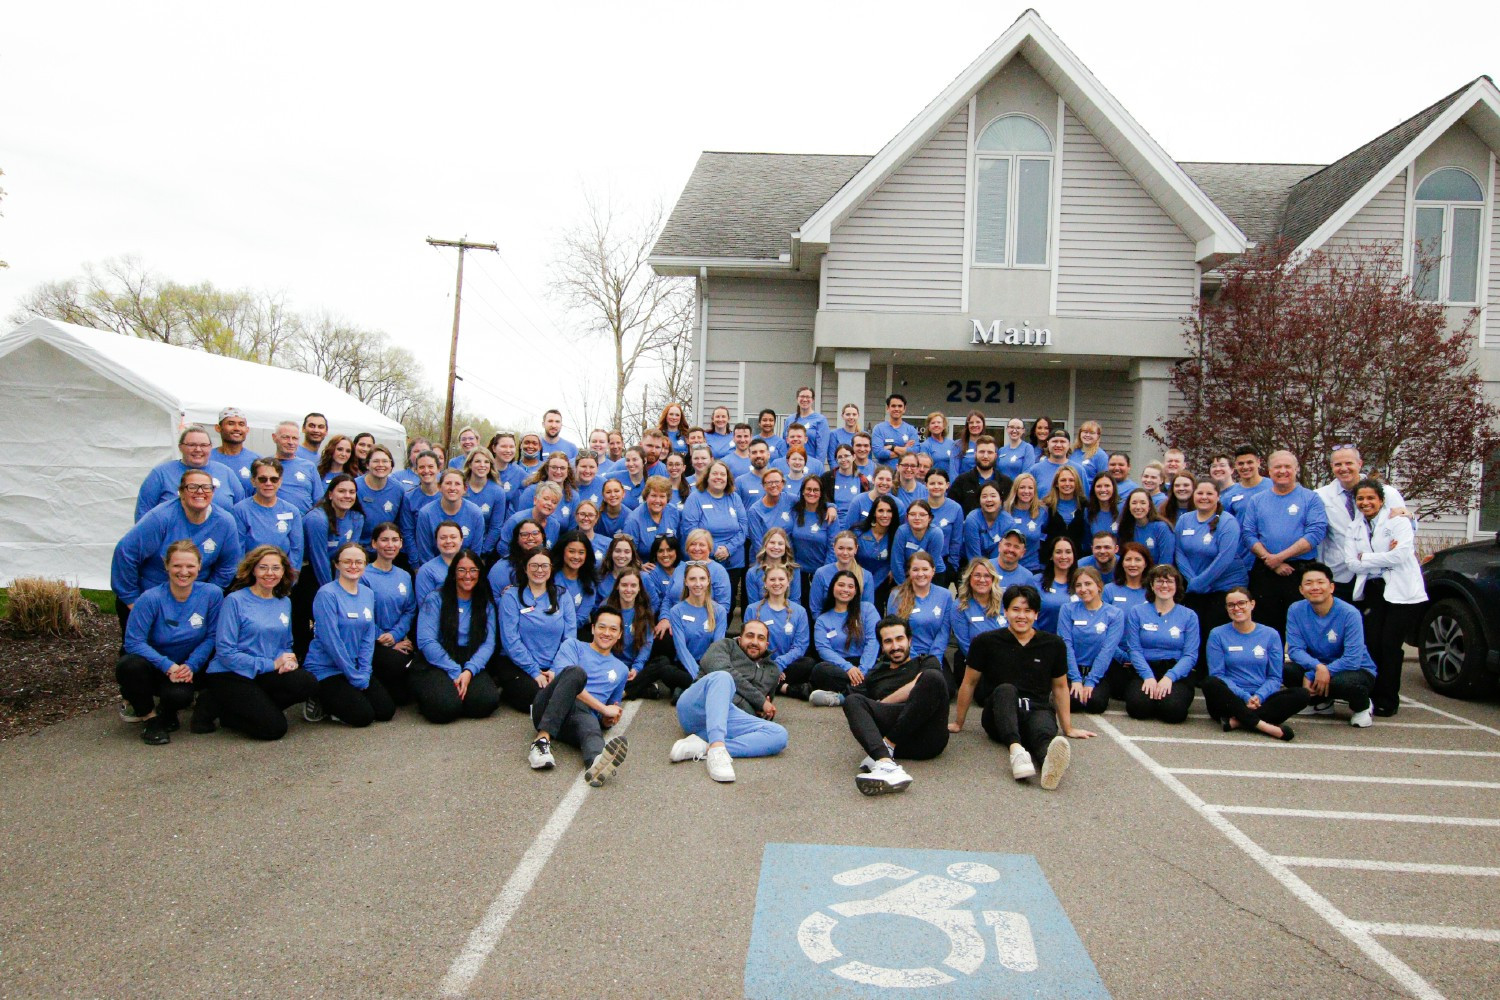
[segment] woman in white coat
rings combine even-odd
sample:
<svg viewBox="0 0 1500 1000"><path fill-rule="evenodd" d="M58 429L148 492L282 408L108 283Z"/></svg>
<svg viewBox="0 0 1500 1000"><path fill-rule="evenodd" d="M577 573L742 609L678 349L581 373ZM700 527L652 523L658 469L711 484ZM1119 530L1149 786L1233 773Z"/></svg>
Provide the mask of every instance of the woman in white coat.
<svg viewBox="0 0 1500 1000"><path fill-rule="evenodd" d="M1410 632L1427 596L1414 546L1414 529L1406 516L1395 516L1385 507L1383 490L1379 482L1365 478L1356 485L1353 496L1358 513L1349 536L1351 550L1347 561L1356 570L1353 598L1363 615L1366 645L1377 666L1377 679L1372 697L1375 716L1393 717L1398 711L1405 636Z"/></svg>

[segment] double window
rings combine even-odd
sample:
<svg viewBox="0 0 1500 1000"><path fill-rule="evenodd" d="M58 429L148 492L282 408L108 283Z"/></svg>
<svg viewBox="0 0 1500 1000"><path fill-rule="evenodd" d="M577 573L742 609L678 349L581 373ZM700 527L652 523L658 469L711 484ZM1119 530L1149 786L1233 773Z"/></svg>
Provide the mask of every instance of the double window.
<svg viewBox="0 0 1500 1000"><path fill-rule="evenodd" d="M1054 147L1049 132L1035 120L1021 114L1003 116L990 123L977 138L975 160L975 190L974 263L1010 267L1047 267L1048 256Z"/></svg>
<svg viewBox="0 0 1500 1000"><path fill-rule="evenodd" d="M1480 247L1483 231L1483 191L1473 176L1459 167L1441 168L1427 176L1417 188L1412 268L1415 294L1421 300L1468 304L1477 302Z"/></svg>

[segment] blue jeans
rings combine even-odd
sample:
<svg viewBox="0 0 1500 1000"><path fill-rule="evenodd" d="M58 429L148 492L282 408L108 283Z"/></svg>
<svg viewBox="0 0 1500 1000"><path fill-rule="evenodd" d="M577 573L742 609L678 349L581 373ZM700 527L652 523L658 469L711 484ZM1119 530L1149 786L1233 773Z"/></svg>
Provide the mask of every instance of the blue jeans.
<svg viewBox="0 0 1500 1000"><path fill-rule="evenodd" d="M733 676L726 671L716 671L701 675L679 698L676 709L680 724L685 732L695 734L710 743L723 742L731 756L738 758L775 755L785 748L789 739L786 729L780 725L747 713L733 704L736 686Z"/></svg>

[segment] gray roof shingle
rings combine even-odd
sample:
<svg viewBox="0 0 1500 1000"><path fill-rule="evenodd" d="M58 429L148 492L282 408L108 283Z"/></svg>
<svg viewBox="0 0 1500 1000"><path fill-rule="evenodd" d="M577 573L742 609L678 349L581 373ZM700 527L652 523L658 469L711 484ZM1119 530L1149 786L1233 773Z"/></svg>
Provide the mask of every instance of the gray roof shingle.
<svg viewBox="0 0 1500 1000"><path fill-rule="evenodd" d="M1260 244L1275 238L1281 226L1288 193L1297 183L1323 167L1317 164L1181 162L1180 166L1189 177L1240 229L1251 243Z"/></svg>
<svg viewBox="0 0 1500 1000"><path fill-rule="evenodd" d="M1333 163L1298 183L1288 197L1281 235L1292 247L1300 245L1331 217L1477 81L1470 82Z"/></svg>
<svg viewBox="0 0 1500 1000"><path fill-rule="evenodd" d="M775 259L791 250L791 236L816 210L829 200L871 157L854 155L739 153L703 151L653 249L652 256Z"/></svg>

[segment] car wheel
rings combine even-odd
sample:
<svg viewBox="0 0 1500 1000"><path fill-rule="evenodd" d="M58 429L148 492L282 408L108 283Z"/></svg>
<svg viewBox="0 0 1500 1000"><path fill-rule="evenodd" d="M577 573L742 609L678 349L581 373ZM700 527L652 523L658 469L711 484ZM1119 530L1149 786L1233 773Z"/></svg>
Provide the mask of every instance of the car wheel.
<svg viewBox="0 0 1500 1000"><path fill-rule="evenodd" d="M1456 698L1471 698L1482 692L1488 685L1486 666L1487 653L1481 628L1470 610L1459 600L1449 598L1434 603L1425 614L1419 631L1421 668L1428 685L1438 693Z"/></svg>

